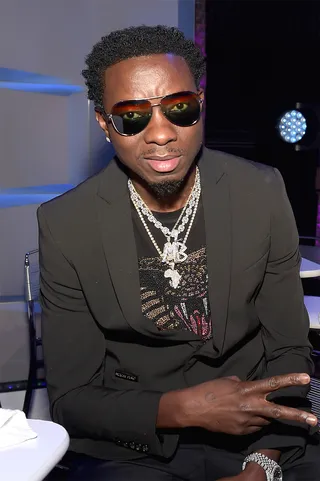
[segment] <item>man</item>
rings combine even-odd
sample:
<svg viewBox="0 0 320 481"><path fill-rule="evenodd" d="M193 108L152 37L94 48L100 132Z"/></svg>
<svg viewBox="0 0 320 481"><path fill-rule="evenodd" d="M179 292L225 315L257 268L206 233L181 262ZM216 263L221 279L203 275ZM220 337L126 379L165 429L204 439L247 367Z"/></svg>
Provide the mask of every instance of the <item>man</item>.
<svg viewBox="0 0 320 481"><path fill-rule="evenodd" d="M313 481L317 479L317 466L312 460L312 446L308 436L318 420L308 411L306 396L312 368L308 338L308 322L299 275L300 260L296 227L280 174L274 169L202 148L203 126L201 116L203 95L198 85L204 72L204 60L196 47L175 28L141 26L114 32L100 40L87 58L87 69L83 72L88 88L88 97L94 102L97 121L116 151L116 158L101 172L66 194L40 207L38 214L40 234L41 291L43 311L43 341L48 387L53 419L65 426L71 436L71 450L79 454L78 467L70 479L103 480L224 480Z"/></svg>

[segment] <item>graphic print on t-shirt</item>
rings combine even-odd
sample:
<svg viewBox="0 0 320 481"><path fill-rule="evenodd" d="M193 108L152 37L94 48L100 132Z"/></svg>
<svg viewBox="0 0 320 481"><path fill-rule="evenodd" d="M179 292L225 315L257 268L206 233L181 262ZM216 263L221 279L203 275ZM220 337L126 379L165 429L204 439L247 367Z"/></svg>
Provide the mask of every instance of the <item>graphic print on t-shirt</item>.
<svg viewBox="0 0 320 481"><path fill-rule="evenodd" d="M167 264L162 262L161 257L144 257L139 259L140 286L142 309L143 314L160 330L190 330L205 340L212 338L212 329L210 308L208 300L208 278L205 246L200 249L190 253L185 261L175 266L181 276L179 286L175 289L170 286L169 279L164 277L164 272L168 268Z"/></svg>

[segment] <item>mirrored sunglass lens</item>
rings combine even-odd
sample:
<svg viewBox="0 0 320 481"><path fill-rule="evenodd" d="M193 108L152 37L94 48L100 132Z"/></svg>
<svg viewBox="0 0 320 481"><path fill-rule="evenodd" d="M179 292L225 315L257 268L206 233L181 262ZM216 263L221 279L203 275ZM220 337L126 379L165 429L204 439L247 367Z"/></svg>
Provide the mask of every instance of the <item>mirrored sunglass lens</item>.
<svg viewBox="0 0 320 481"><path fill-rule="evenodd" d="M173 123L178 126L186 127L192 125L198 121L200 117L200 104L198 98L194 93L188 92L183 92L178 94L174 94L166 97L162 100L161 104L164 115Z"/></svg>
<svg viewBox="0 0 320 481"><path fill-rule="evenodd" d="M147 101L141 101L131 102L121 102L115 105L112 110L112 115L113 121L117 130L122 134L129 135L134 135L141 132L145 128L149 122L152 114L151 104Z"/></svg>

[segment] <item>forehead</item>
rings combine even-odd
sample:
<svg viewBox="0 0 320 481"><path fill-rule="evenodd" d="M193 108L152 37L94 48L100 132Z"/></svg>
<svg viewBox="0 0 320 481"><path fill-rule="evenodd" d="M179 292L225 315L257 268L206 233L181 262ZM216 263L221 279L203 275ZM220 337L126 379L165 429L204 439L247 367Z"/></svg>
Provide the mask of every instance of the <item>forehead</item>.
<svg viewBox="0 0 320 481"><path fill-rule="evenodd" d="M115 103L121 100L125 100L161 96L180 91L187 90L195 91L196 87L194 79L186 62L183 58L169 54L164 54L132 58L120 62L107 69L104 78L105 87L104 96L104 103L106 108L110 108Z"/></svg>

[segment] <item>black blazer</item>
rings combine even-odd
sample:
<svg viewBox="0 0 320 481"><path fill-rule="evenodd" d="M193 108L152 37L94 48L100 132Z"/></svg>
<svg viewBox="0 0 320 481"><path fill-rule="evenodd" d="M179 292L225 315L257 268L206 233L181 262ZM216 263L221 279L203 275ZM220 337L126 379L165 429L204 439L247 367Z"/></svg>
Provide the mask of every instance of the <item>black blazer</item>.
<svg viewBox="0 0 320 481"><path fill-rule="evenodd" d="M71 449L106 459L127 459L147 454L168 457L172 456L179 441L179 432L157 433L155 427L159 400L163 392L186 387L223 376L236 375L243 379L254 379L290 372L312 372L311 347L308 341L309 320L303 302L303 293L299 276L300 259L296 226L281 176L277 170L219 152L205 149L199 162L206 233L209 294L213 327L213 339L205 343L196 334L186 331L160 331L141 314L138 266L126 175L114 160L104 170L67 193L41 206L38 211L40 239L41 299L43 309L42 332L47 381L53 419L65 426L71 436ZM239 443L244 453L261 448L287 448L284 460L301 454L306 443L307 429L276 422L256 435L228 438ZM307 393L305 388L290 388L283 394L290 397L292 405L301 404ZM206 438L219 445L226 436L211 434Z"/></svg>

